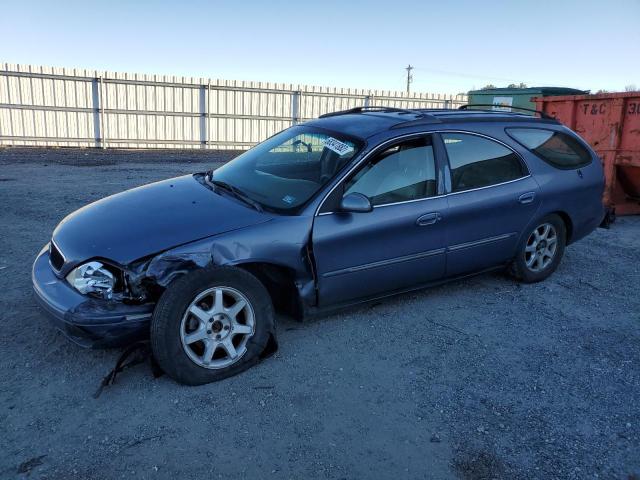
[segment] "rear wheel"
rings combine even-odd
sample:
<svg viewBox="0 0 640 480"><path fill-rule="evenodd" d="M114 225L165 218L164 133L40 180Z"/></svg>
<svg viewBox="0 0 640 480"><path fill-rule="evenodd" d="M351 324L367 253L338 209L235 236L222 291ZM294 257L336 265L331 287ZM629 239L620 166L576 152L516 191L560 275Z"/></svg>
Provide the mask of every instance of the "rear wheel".
<svg viewBox="0 0 640 480"><path fill-rule="evenodd" d="M512 264L511 270L515 277L526 283L532 283L544 280L555 271L563 255L566 243L566 228L562 219L558 215L552 214L538 220L524 237L519 245L517 255Z"/></svg>
<svg viewBox="0 0 640 480"><path fill-rule="evenodd" d="M170 285L163 294L155 309L151 327L151 339L154 355L164 371L178 382L193 385L208 383L235 375L255 364L264 350L274 327L274 316L270 298L265 288L254 276L243 270L230 267L215 267L188 274Z"/></svg>

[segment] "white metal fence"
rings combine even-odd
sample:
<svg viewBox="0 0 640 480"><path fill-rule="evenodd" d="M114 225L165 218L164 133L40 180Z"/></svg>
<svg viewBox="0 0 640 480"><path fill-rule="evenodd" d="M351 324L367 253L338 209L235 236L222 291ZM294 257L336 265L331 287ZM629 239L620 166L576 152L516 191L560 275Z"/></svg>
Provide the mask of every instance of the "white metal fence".
<svg viewBox="0 0 640 480"><path fill-rule="evenodd" d="M196 148L245 149L291 125L311 119L325 113L366 105L374 105L404 108L447 108L466 103L466 95L417 93L409 95L403 92L333 88L261 82L246 82L92 71L85 70L0 64L0 145L113 147L122 148Z"/></svg>

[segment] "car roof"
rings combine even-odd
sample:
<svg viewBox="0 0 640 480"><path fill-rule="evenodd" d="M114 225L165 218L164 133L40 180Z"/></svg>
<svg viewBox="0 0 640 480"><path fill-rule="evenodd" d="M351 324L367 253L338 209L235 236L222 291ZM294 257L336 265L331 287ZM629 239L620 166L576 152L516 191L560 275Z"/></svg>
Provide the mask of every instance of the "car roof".
<svg viewBox="0 0 640 480"><path fill-rule="evenodd" d="M341 132L355 137L366 138L388 130L421 125L438 125L454 123L497 122L509 123L536 122L558 124L556 120L545 115L541 118L522 113L493 110L467 109L403 109L380 107L359 107L353 109L326 114L304 124Z"/></svg>

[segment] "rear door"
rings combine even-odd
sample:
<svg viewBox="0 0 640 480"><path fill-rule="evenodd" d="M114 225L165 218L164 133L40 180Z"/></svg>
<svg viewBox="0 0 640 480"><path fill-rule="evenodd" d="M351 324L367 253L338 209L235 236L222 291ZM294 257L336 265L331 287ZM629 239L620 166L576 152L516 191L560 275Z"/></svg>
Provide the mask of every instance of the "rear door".
<svg viewBox="0 0 640 480"><path fill-rule="evenodd" d="M520 234L533 218L540 204L539 188L520 156L503 143L485 136L468 132L442 132L441 136L447 156L450 173L450 192L448 196L447 263L447 277L473 272L497 265L513 258Z"/></svg>
<svg viewBox="0 0 640 480"><path fill-rule="evenodd" d="M319 305L336 304L387 293L441 278L445 272L445 222L447 206L446 197L438 192L438 168L435 160L432 136L422 135L390 144L377 153L359 169L349 176L338 188L339 199L344 194L356 192L366 195L373 205L373 211L365 213L351 213L336 211L322 211L315 219L313 230L313 247L318 273Z"/></svg>

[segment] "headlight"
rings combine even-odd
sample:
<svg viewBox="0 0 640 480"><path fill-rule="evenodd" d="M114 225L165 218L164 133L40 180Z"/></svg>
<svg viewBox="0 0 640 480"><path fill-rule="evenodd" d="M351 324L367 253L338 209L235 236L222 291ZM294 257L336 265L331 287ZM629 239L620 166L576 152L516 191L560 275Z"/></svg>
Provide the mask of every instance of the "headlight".
<svg viewBox="0 0 640 480"><path fill-rule="evenodd" d="M106 299L111 299L115 283L114 275L104 267L102 263L95 261L91 261L76 268L69 273L66 278L70 285L83 294L93 294Z"/></svg>

